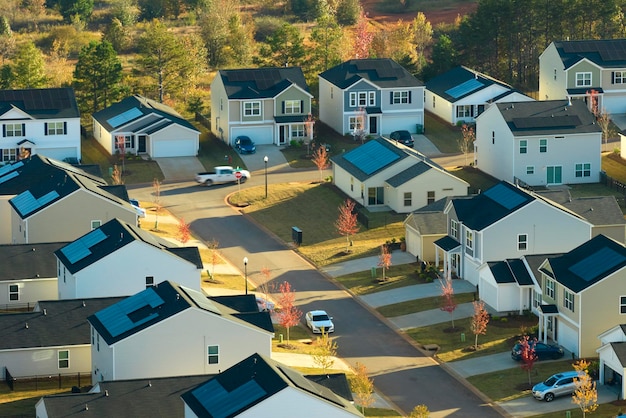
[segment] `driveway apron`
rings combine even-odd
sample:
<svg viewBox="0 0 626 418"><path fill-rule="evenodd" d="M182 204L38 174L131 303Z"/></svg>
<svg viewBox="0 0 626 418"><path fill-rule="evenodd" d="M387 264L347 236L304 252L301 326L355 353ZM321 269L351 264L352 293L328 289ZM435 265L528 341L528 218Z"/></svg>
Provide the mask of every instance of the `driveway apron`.
<svg viewBox="0 0 626 418"><path fill-rule="evenodd" d="M155 160L158 164L164 176L164 181L190 181L194 180L196 173L205 171L204 167L196 157L167 157L163 158L155 158Z"/></svg>

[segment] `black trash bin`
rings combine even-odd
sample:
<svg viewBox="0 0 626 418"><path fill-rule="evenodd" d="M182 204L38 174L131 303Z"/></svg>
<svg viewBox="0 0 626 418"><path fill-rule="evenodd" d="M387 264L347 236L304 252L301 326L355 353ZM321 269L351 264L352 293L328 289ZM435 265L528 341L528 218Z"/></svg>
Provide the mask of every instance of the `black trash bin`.
<svg viewBox="0 0 626 418"><path fill-rule="evenodd" d="M302 241L302 230L299 228L294 226L293 228L292 226L292 241L297 245L301 245Z"/></svg>

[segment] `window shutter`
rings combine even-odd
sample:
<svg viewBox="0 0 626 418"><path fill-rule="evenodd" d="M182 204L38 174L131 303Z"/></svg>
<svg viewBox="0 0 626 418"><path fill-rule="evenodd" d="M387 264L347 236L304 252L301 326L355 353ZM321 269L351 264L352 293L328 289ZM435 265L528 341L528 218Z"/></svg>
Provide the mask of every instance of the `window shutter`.
<svg viewBox="0 0 626 418"><path fill-rule="evenodd" d="M304 113L304 102L302 99L300 102L300 106L301 108L300 113Z"/></svg>
<svg viewBox="0 0 626 418"><path fill-rule="evenodd" d="M22 135L25 136L26 136L25 128L25 124L22 124Z"/></svg>
<svg viewBox="0 0 626 418"><path fill-rule="evenodd" d="M67 122L63 122L63 134L66 135L67 133Z"/></svg>
<svg viewBox="0 0 626 418"><path fill-rule="evenodd" d="M285 101L282 101L282 114L286 113L285 112Z"/></svg>
<svg viewBox="0 0 626 418"><path fill-rule="evenodd" d="M615 82L615 72L611 72L611 84L614 84Z"/></svg>
<svg viewBox="0 0 626 418"><path fill-rule="evenodd" d="M44 135L47 136L48 134L48 123L44 123Z"/></svg>
<svg viewBox="0 0 626 418"><path fill-rule="evenodd" d="M408 103L411 104L412 102L412 93L409 89L408 96Z"/></svg>
<svg viewBox="0 0 626 418"><path fill-rule="evenodd" d="M133 148L134 150L135 146L135 137L133 136L131 136L131 148Z"/></svg>
<svg viewBox="0 0 626 418"><path fill-rule="evenodd" d="M2 133L3 137L6 137L6 125L3 125L2 127L3 131Z"/></svg>
<svg viewBox="0 0 626 418"><path fill-rule="evenodd" d="M393 92L390 92L390 104L393 104Z"/></svg>

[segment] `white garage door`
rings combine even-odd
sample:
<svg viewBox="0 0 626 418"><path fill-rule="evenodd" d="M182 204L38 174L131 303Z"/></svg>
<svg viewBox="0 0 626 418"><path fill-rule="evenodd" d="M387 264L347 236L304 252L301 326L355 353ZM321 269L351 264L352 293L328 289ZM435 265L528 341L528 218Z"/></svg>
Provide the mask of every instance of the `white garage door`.
<svg viewBox="0 0 626 418"><path fill-rule="evenodd" d="M176 140L154 140L152 144L152 150L151 154L152 158L163 157L196 156L197 154L195 139L178 139Z"/></svg>
<svg viewBox="0 0 626 418"><path fill-rule="evenodd" d="M256 145L265 145L274 143L273 128L272 126L257 126L253 127L237 127L232 128L231 145L234 145L235 138L240 135L244 135L250 137Z"/></svg>
<svg viewBox="0 0 626 418"><path fill-rule="evenodd" d="M610 96L605 94L602 101L602 107L609 113L626 113L626 104L622 96L617 97L615 96Z"/></svg>
<svg viewBox="0 0 626 418"><path fill-rule="evenodd" d="M578 334L576 330L563 321L559 320L557 323L557 335L558 343L564 347L564 348L573 353L577 356L579 355Z"/></svg>
<svg viewBox="0 0 626 418"><path fill-rule="evenodd" d="M55 159L61 161L65 158L76 158L80 159L80 155L77 152L76 148L70 147L65 148L51 148L47 149L43 148L36 148L35 151L36 153L49 158Z"/></svg>

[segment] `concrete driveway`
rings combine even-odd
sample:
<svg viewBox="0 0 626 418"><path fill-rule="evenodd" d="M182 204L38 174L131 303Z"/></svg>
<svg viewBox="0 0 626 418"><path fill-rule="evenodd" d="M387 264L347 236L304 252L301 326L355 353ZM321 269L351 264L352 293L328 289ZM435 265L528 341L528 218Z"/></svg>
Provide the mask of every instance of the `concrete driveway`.
<svg viewBox="0 0 626 418"><path fill-rule="evenodd" d="M196 173L205 171L204 167L196 157L168 157L164 158L155 158L155 160L158 164L164 176L164 181L193 181L195 177Z"/></svg>
<svg viewBox="0 0 626 418"><path fill-rule="evenodd" d="M252 154L240 154L240 156L244 162L247 169L251 172L264 172L265 166L264 157L267 156L268 160L267 166L268 172L271 172L290 167L289 166L279 147L274 145L256 145L256 153Z"/></svg>

